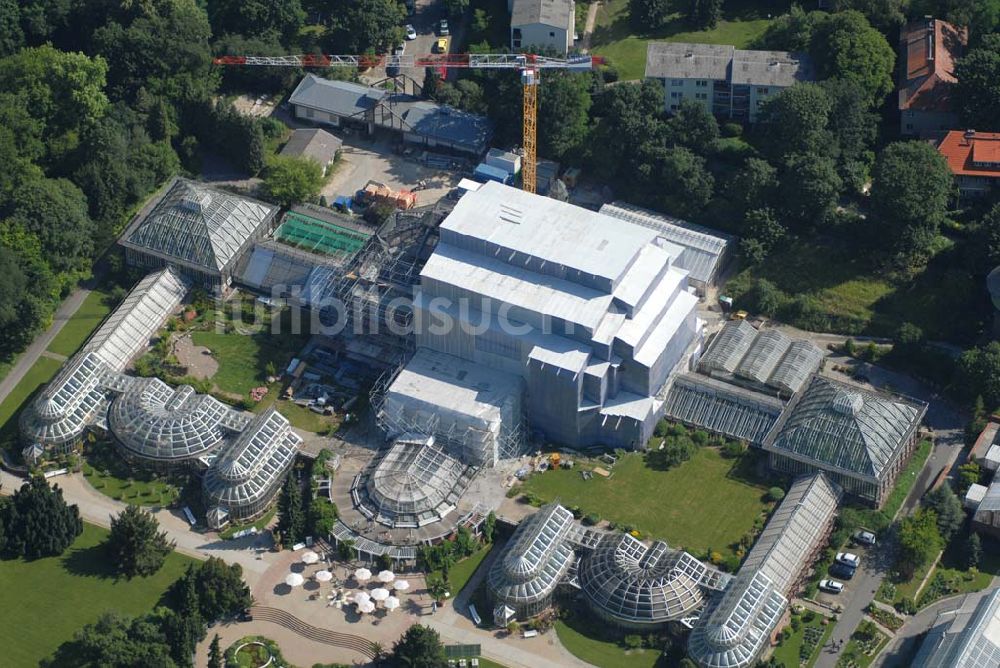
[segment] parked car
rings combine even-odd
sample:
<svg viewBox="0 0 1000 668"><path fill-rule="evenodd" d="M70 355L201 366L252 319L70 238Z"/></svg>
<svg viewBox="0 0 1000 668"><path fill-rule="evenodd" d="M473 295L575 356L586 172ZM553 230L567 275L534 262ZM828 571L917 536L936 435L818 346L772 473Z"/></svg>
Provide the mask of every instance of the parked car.
<svg viewBox="0 0 1000 668"><path fill-rule="evenodd" d="M442 36L442 38L437 39L432 50L436 53L446 53L448 49L448 38Z"/></svg>
<svg viewBox="0 0 1000 668"><path fill-rule="evenodd" d="M405 27L405 35L407 40L415 40L417 37L417 32L412 24L407 24Z"/></svg>
<svg viewBox="0 0 1000 668"><path fill-rule="evenodd" d="M855 542L868 546L876 546L876 537L874 533L866 530L862 530L857 532L854 536Z"/></svg>
<svg viewBox="0 0 1000 668"><path fill-rule="evenodd" d="M856 569L839 562L831 565L829 569L829 574L844 580L849 580L853 578L856 571Z"/></svg>
<svg viewBox="0 0 1000 668"><path fill-rule="evenodd" d="M829 593L838 594L842 592L844 588L844 584L835 580L829 579L824 579L819 582L819 587L820 589Z"/></svg>
<svg viewBox="0 0 1000 668"><path fill-rule="evenodd" d="M835 560L840 563L855 569L860 566L860 557L855 554L847 552L841 552L836 555Z"/></svg>
<svg viewBox="0 0 1000 668"><path fill-rule="evenodd" d="M386 72L387 76L394 77L400 75L400 66L397 64L388 64L386 67ZM393 56L400 56L404 55L404 45L400 44L393 49Z"/></svg>
<svg viewBox="0 0 1000 668"><path fill-rule="evenodd" d="M441 36L447 36L450 34L448 20L446 19L441 19L438 25L438 34Z"/></svg>

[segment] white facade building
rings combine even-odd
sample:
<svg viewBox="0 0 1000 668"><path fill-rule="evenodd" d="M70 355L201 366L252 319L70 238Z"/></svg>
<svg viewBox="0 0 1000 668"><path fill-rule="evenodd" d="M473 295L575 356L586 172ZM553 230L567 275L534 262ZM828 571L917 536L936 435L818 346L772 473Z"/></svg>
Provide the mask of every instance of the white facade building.
<svg viewBox="0 0 1000 668"><path fill-rule="evenodd" d="M575 2L571 0L508 0L508 8L511 13L511 49L515 52L525 51L554 50L559 56L565 56L572 47L575 39Z"/></svg>

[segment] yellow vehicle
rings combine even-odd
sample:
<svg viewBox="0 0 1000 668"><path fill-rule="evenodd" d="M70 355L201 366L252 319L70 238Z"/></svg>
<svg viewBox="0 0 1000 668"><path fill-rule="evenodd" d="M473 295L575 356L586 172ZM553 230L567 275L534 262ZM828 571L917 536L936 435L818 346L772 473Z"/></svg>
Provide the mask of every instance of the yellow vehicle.
<svg viewBox="0 0 1000 668"><path fill-rule="evenodd" d="M731 320L744 320L748 317L748 313L744 310L740 310L732 314Z"/></svg>
<svg viewBox="0 0 1000 668"><path fill-rule="evenodd" d="M448 37L442 37L437 39L435 43L433 48L434 52L439 53L446 53L448 49Z"/></svg>

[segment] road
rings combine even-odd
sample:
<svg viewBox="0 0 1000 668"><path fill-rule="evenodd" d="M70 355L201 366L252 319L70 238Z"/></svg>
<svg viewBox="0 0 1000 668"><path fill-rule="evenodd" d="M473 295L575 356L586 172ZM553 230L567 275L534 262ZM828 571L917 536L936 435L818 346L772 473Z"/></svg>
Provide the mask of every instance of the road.
<svg viewBox="0 0 1000 668"><path fill-rule="evenodd" d="M847 380L847 375L832 371L834 365L852 366L861 363L864 367L863 371L873 386L883 388L928 402L928 410L924 421L934 429L934 448L897 516L902 516L913 511L926 491L944 468L949 467L961 456L964 446L964 428L967 418L963 413L950 405L933 391L908 376L842 356L834 355L827 358L825 374ZM875 554L865 555L862 565L841 602L844 608L830 638L832 644L843 640L844 647L864 615L864 610L871 603L883 577L887 574L890 563L889 551L883 545ZM815 664L815 668L834 668L840 653L824 650ZM819 346L818 337L810 336Z"/></svg>
<svg viewBox="0 0 1000 668"><path fill-rule="evenodd" d="M31 344L19 357L14 365L0 383L0 403L2 403L35 363L43 354L56 336L62 329L66 323L76 312L90 293L92 289L81 287L72 292L60 305L54 314L52 324L40 335Z"/></svg>

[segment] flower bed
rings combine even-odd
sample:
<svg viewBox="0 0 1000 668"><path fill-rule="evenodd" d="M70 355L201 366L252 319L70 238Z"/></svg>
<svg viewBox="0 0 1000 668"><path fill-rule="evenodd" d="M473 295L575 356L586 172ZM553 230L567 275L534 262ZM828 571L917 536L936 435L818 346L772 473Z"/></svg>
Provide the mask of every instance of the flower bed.
<svg viewBox="0 0 1000 668"><path fill-rule="evenodd" d="M872 604L867 609L867 614L884 627L892 631L895 631L902 627L904 623L903 619L891 612Z"/></svg>

